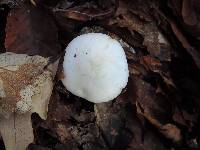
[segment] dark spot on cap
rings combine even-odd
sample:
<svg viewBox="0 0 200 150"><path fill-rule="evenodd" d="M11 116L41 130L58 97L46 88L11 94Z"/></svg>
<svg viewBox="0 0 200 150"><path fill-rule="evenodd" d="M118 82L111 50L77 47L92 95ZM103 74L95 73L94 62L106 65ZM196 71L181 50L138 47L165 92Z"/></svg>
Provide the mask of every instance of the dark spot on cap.
<svg viewBox="0 0 200 150"><path fill-rule="evenodd" d="M74 54L74 59L76 56L76 54Z"/></svg>

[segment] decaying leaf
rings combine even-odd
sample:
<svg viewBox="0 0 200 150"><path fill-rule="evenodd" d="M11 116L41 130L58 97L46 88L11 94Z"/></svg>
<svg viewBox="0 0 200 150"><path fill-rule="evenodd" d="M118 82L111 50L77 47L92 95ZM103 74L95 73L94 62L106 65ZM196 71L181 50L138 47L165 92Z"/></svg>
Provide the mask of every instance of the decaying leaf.
<svg viewBox="0 0 200 150"><path fill-rule="evenodd" d="M172 49L168 41L157 27L155 22L150 19L151 17L146 14L146 15L143 14L141 10L139 13L144 17L141 17L141 19L137 17L133 7L137 4L145 5L146 5L147 8L148 3L143 4L141 0L140 2L139 0L134 2L124 1L119 1L119 6L116 13L114 17L110 19L108 24L111 26L127 27L129 30L138 32L140 34L144 37L143 45L147 47L147 52L148 50L151 55L151 56L159 58L162 61L170 61L171 59ZM148 21L145 21L144 15ZM144 6L143 9L145 8Z"/></svg>
<svg viewBox="0 0 200 150"><path fill-rule="evenodd" d="M199 16L200 12L199 13L200 4L198 0L188 1L190 0L182 0L182 1L180 4L178 0L174 0L170 3L172 3L171 7L173 8L173 12L177 18L186 30L190 33L192 37L196 37L199 41L200 33L200 20L198 16Z"/></svg>
<svg viewBox="0 0 200 150"><path fill-rule="evenodd" d="M133 80L136 92L136 102L137 112L142 115L160 130L166 137L171 138L176 141L180 141L181 140L181 136L180 131L175 125L171 125L171 124L168 126L169 122L166 122L171 120L172 110L172 104L170 104L169 99L162 94L149 84L144 81L140 80L142 79L135 78ZM173 129L169 128L169 127L173 127Z"/></svg>
<svg viewBox="0 0 200 150"><path fill-rule="evenodd" d="M0 90L0 120L1 134L5 143L6 149L13 149L15 148L20 149L24 149L34 140L31 122L31 115L33 111L39 114L41 118L46 119L47 115L49 101L53 87L53 76L52 72L44 69L47 65L49 60L50 59L39 56L29 56L25 54L4 53L0 55Z"/></svg>
<svg viewBox="0 0 200 150"><path fill-rule="evenodd" d="M5 46L7 51L10 52L18 53L22 54L22 53L30 55L39 55L45 57L50 57L54 60L57 59L60 53L60 45L59 47L57 28L53 20L46 10L45 10L41 8L35 7L29 4L23 4L11 10L8 15L6 27L6 33Z"/></svg>
<svg viewBox="0 0 200 150"><path fill-rule="evenodd" d="M1 104L0 108L1 117L9 118L9 115L14 112L23 113L27 112L28 111L33 111L33 112L38 109L38 106L42 108L41 104L35 107L32 107L32 105L36 104L36 106L38 102L32 100L32 96L37 94L42 93L41 91L43 87L45 82L46 82L48 89L47 89L45 85L46 91L47 92L43 95L44 97L43 98L52 93L47 91L51 91L53 86L52 83L52 76L51 72L45 71L44 70L48 62L48 58L46 59L40 56L35 56L31 57L27 55L23 54L19 54L17 55L13 53L3 53L5 54L0 54L0 69L1 75L0 73L1 89ZM41 116L42 118L46 118L46 114L42 113L43 112L38 112ZM47 106L44 106L44 111L47 110ZM35 97L36 99L42 97ZM45 102L43 105L46 105ZM47 98L48 99L49 95Z"/></svg>
<svg viewBox="0 0 200 150"><path fill-rule="evenodd" d="M57 13L62 16L68 18L82 21L86 21L94 19L104 19L109 17L113 15L115 10L115 5L112 5L112 3L110 3L110 7L105 5L105 4L99 1L100 4L103 4L101 5L107 9L99 8L98 3L94 2L96 1L92 1L90 2L86 2L80 5L72 6L71 7L69 2L65 2L69 4L70 5L67 5L64 3L57 4L60 5L52 11L54 11L54 13ZM70 3L73 4L73 3L74 2ZM68 6L68 8L65 7Z"/></svg>

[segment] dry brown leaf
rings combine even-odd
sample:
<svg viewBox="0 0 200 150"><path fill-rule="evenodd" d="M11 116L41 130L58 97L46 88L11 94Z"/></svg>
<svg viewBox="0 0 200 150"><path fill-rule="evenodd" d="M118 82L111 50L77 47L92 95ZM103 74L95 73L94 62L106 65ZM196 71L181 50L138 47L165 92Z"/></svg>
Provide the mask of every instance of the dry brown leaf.
<svg viewBox="0 0 200 150"><path fill-rule="evenodd" d="M187 32L190 33L191 36L197 38L195 39L200 40L200 17L199 19L200 11L200 4L199 0L182 0L180 3L180 0L173 0L172 3L173 12L180 23Z"/></svg>
<svg viewBox="0 0 200 150"><path fill-rule="evenodd" d="M172 139L175 141L179 141L181 140L180 129L175 126L176 125L171 125L173 130L171 132L171 128L168 128L168 126L166 126L170 122L172 115L172 106L167 98L158 91L160 90L157 90L151 86L151 85L144 81L138 78L133 77L133 83L135 87L137 113L142 115L143 116L152 124L163 134L168 138ZM163 132L163 127L166 130L164 131Z"/></svg>
<svg viewBox="0 0 200 150"><path fill-rule="evenodd" d="M58 40L57 29L51 17L45 10L38 7L35 7L28 4L23 4L14 9L11 10L8 15L6 29L6 33L5 46L7 51L9 52L20 53L24 53L30 55L38 55L46 57L52 57L54 60L57 59L60 53L60 46Z"/></svg>
<svg viewBox="0 0 200 150"><path fill-rule="evenodd" d="M177 26L173 21L170 21L170 24L172 29L174 33L182 44L182 45L192 57L198 68L200 69L200 53L193 47L192 47L183 34Z"/></svg>
<svg viewBox="0 0 200 150"><path fill-rule="evenodd" d="M105 19L113 15L115 10L115 6L107 7L107 9L103 9L99 8L97 4L91 1L92 2L85 2L84 4L80 5L79 5L65 9L63 8L56 8L52 11L58 15L68 18L77 20L82 21L86 21L94 19L98 19L100 20Z"/></svg>
<svg viewBox="0 0 200 150"><path fill-rule="evenodd" d="M155 72L159 72L159 70L160 70L162 65L160 61L158 59L154 58L149 55L145 56L144 56L140 58L140 64L143 64L146 68Z"/></svg>
<svg viewBox="0 0 200 150"><path fill-rule="evenodd" d="M148 8L148 3L142 3L144 2L139 0L134 2L124 1L120 0L119 2L119 6L116 12L115 17L111 18L108 23L109 26L117 26L122 28L126 27L127 28L131 31L135 31L142 35L144 39L143 42L143 46L147 46L147 51L149 52L151 56L155 57L162 61L171 61L171 60L172 49L168 41L165 37L157 27L155 21L152 21L148 15L145 15L141 12L145 12L144 10L138 11L137 10L139 9L134 9L134 6L140 5L144 8L143 9L147 7ZM146 12L148 12L147 8Z"/></svg>

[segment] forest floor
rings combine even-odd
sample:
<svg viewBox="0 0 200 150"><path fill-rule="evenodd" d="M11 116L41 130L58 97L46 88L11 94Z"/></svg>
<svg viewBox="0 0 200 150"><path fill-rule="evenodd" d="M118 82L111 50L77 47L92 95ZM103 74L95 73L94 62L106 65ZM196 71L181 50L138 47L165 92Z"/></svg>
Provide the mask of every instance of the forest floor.
<svg viewBox="0 0 200 150"><path fill-rule="evenodd" d="M40 55L46 57L51 57L53 62L56 58L61 57L61 59L55 80L54 89L50 100L47 120L42 120L35 112L32 116L32 122L34 130L35 142L29 145L29 150L179 150L200 149L200 32L200 0L150 0L146 1L142 0L56 0L0 0L0 53L6 52L23 53L30 55ZM129 80L126 89L114 100L110 102L98 104L91 103L72 94L65 89L60 79L62 68L62 60L65 48L70 41L78 35L89 32L100 32L108 34L123 42L129 66ZM0 149L4 150L2 140Z"/></svg>

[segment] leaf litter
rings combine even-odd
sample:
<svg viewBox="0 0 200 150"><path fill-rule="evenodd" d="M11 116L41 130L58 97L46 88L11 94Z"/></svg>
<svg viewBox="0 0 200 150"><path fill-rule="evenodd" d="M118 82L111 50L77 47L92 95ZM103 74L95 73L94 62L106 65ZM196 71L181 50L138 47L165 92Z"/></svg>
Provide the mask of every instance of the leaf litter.
<svg viewBox="0 0 200 150"><path fill-rule="evenodd" d="M0 44L0 52L8 51L18 53L25 53L31 55L38 55L50 57L54 60L59 56L63 57L65 46L75 37L80 34L90 32L100 32L108 34L122 42L125 50L129 66L130 75L128 85L121 95L111 102L99 104L93 104L73 95L67 91L59 80L62 75L62 61L60 61L59 68L55 79L54 89L50 100L49 109L47 120L43 120L36 114L32 114L32 120L36 142L29 145L29 150L60 150L65 149L80 150L117 149L142 150L151 149L155 150L180 149L199 149L199 112L200 66L199 37L200 33L199 22L199 13L200 3L196 0L191 1L187 0L182 0L158 1L154 0L148 1L137 0L133 1L123 0L105 0L92 1L84 0L61 0L56 2L51 0L18 1L5 0L0 2L1 6L0 17L2 19L0 32L2 36Z"/></svg>

